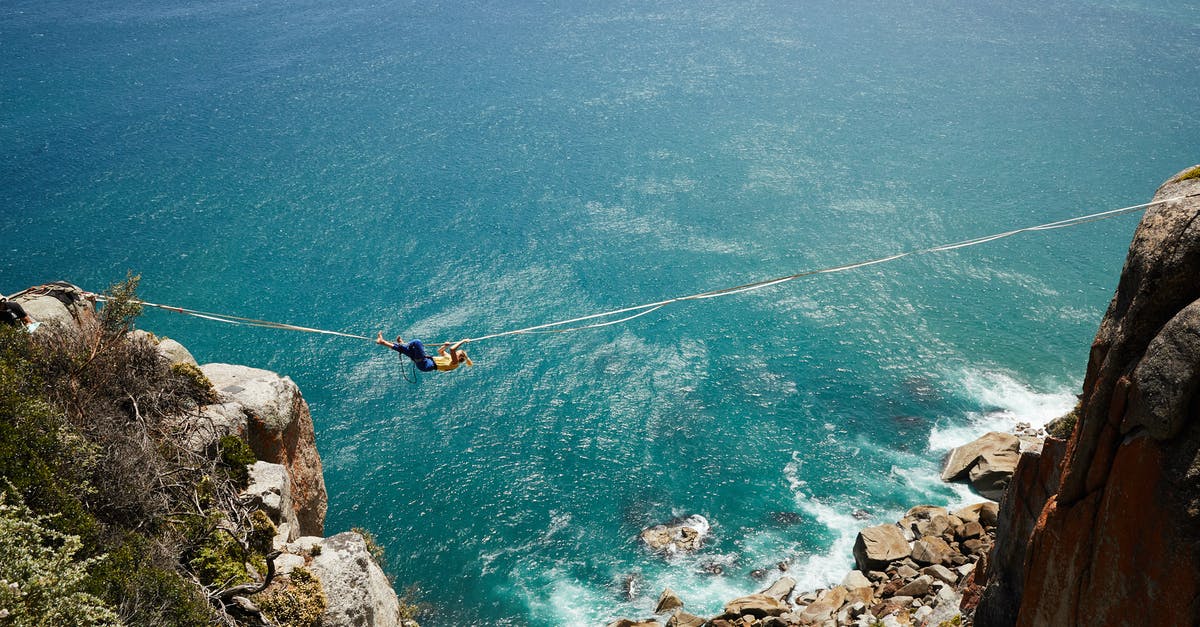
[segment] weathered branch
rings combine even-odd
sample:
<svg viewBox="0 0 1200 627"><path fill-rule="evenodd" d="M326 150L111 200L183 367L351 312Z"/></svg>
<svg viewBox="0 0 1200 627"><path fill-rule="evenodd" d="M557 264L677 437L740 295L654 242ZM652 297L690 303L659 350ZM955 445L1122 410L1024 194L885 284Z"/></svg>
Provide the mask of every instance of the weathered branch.
<svg viewBox="0 0 1200 627"><path fill-rule="evenodd" d="M230 600L235 596L244 595L252 595L262 591L268 587L275 576L276 572L275 564L273 560L281 555L281 551L274 551L265 557L268 568L267 573L262 582L255 584L243 584L226 589L215 595L223 602Z"/></svg>

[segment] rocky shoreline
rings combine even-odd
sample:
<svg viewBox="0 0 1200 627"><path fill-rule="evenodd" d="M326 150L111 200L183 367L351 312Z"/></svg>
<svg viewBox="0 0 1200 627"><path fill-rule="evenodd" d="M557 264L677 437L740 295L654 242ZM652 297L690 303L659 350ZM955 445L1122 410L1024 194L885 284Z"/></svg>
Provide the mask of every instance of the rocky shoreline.
<svg viewBox="0 0 1200 627"><path fill-rule="evenodd" d="M911 508L898 522L862 528L853 547L854 570L849 571L838 585L810 591L795 590L796 581L788 575L781 576L761 592L730 600L718 616L704 617L687 612L684 595L668 588L661 593L653 618L615 620L606 627L783 627L806 626L835 627L930 627L971 625L972 612L982 590L975 582L987 570L987 555L994 545L999 521L999 502L1023 452L1039 453L1048 437L1045 431L1021 422L1012 433L992 432L950 451L944 460L943 481L967 481L981 496L990 500L951 511L939 506L921 505ZM645 529L640 536L648 550L668 554L698 549L709 522L696 515Z"/></svg>

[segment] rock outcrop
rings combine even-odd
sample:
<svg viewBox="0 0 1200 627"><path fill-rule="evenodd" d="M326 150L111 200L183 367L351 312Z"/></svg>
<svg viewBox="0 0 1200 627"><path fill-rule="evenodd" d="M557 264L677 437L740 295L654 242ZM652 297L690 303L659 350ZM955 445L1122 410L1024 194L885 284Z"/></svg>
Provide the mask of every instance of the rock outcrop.
<svg viewBox="0 0 1200 627"><path fill-rule="evenodd" d="M1135 234L1115 295L1092 345L1076 427L1065 448L1060 466L1053 463L1054 457L1023 455L1005 500L1004 531L1000 535L988 584L976 613L976 625L1193 625L1200 614L1200 471L1200 332L1200 176L1199 166L1171 179L1158 190L1154 200L1163 202L1148 209Z"/></svg>
<svg viewBox="0 0 1200 627"><path fill-rule="evenodd" d="M397 627L401 624L399 602L390 582L372 557L364 537L354 532L344 532L320 541L320 551L311 557L310 569L321 581L328 599L328 605L320 624L330 626L352 626Z"/></svg>
<svg viewBox="0 0 1200 627"><path fill-rule="evenodd" d="M993 500L999 500L1015 469L1019 458L1022 442L1016 435L997 432L990 432L972 442L952 449L946 460L942 475L944 481L967 479L980 495Z"/></svg>
<svg viewBox="0 0 1200 627"><path fill-rule="evenodd" d="M56 326L71 331L77 332L85 328L93 327L98 321L93 302L84 290L65 282L56 282L27 289L8 297L22 305L28 315L34 320L52 327Z"/></svg>
<svg viewBox="0 0 1200 627"><path fill-rule="evenodd" d="M258 459L284 466L290 475L293 507L299 524L298 535L322 536L327 500L320 457L316 449L314 429L309 409L298 388L292 380L269 371L235 365L214 363L201 366L201 370L209 379L220 396L220 404L205 409L204 418L219 426L214 430L236 433L245 439Z"/></svg>

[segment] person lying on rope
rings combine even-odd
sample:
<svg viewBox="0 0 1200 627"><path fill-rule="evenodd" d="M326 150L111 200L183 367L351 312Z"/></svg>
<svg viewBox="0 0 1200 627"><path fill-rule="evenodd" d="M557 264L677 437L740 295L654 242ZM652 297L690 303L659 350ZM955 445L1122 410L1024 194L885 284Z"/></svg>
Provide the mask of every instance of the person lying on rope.
<svg viewBox="0 0 1200 627"><path fill-rule="evenodd" d="M450 371L456 369L460 364L465 363L469 366L473 366L473 362L460 347L466 340L462 340L452 345L448 341L438 348L438 354L433 356L426 354L423 343L418 338L406 343L398 336L395 342L390 342L384 339L381 330L376 340L377 344L386 346L411 359L418 370L423 372L436 371Z"/></svg>

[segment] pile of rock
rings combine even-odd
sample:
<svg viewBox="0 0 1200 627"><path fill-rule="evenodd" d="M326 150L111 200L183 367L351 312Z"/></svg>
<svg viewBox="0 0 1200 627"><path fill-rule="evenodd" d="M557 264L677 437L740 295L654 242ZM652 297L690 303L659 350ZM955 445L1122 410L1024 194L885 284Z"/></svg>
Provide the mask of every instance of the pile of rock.
<svg viewBox="0 0 1200 627"><path fill-rule="evenodd" d="M952 512L937 506L915 506L896 524L873 526L860 531L853 551L857 569L848 573L840 585L817 591L794 593L795 580L783 576L766 590L728 602L720 615L708 619L686 612L679 596L669 589L662 593L655 614L671 613L665 627L716 627L871 626L936 626L959 615L959 606L977 562L989 551L993 543L998 511L997 504L985 501ZM622 620L611 623L608 627L663 627L659 619Z"/></svg>

